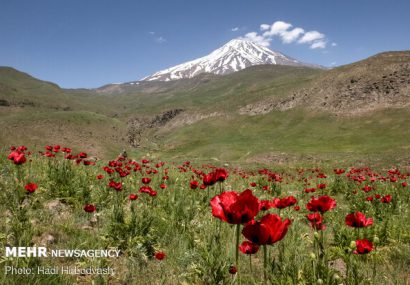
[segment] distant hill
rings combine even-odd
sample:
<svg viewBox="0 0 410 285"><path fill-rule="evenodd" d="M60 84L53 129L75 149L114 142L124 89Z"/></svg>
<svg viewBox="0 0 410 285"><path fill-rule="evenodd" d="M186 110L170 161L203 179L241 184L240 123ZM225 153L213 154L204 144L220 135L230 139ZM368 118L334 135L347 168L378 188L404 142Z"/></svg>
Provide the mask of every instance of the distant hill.
<svg viewBox="0 0 410 285"><path fill-rule="evenodd" d="M356 159L361 158L398 159L410 162L408 155L410 131L409 79L410 51L382 53L362 61L328 70L299 66L271 65L255 65L227 75L201 74L192 78L167 81L145 81L103 86L92 90L81 89L73 90L61 89L57 85L39 80L11 68L0 68L0 144L4 146L15 144L39 145L57 143L90 150L100 156L111 157L124 148L131 153L140 154L150 153L161 157L207 159L211 157L227 161L287 162L294 157Z"/></svg>

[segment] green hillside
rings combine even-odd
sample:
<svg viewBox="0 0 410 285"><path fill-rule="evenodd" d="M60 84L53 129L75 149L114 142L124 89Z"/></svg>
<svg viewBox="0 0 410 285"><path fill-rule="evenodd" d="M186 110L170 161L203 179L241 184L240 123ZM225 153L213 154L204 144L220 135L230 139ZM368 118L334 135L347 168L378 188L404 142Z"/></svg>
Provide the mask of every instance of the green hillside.
<svg viewBox="0 0 410 285"><path fill-rule="evenodd" d="M408 162L410 113L407 76L409 52L385 53L360 62L330 70L283 66L256 66L225 76L205 74L189 79L167 82L143 82L104 86L94 90L80 89L74 90L62 89L52 83L42 81L11 68L0 67L0 145L22 144L39 146L56 143L90 150L99 157L111 157L123 149L139 154L150 154L167 158L204 160L214 158L222 161L255 162L287 162L299 159L326 159L336 158L348 161L366 159ZM131 122L135 122L140 141L138 148L131 147L129 141ZM244 106L269 106L270 112L240 113ZM287 102L298 100L292 107L281 110L267 104ZM390 88L389 95L369 89L369 85ZM163 113L172 110L183 110L177 116L168 119ZM350 111L356 106L349 100L359 100L360 107L354 115ZM333 107L327 111L324 102L328 102ZM361 107L371 106L372 110Z"/></svg>

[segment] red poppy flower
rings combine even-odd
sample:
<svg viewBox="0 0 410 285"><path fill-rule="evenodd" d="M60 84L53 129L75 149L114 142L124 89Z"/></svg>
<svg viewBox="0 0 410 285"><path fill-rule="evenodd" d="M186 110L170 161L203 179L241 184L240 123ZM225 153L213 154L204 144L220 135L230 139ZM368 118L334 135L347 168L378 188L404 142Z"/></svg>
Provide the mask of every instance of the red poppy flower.
<svg viewBox="0 0 410 285"><path fill-rule="evenodd" d="M338 175L340 175L344 173L346 171L343 169L334 169L334 173Z"/></svg>
<svg viewBox="0 0 410 285"><path fill-rule="evenodd" d="M10 153L8 157L9 160L12 160L15 165L20 165L25 163L26 161L26 159L25 154L19 151L14 151Z"/></svg>
<svg viewBox="0 0 410 285"><path fill-rule="evenodd" d="M214 170L214 180L218 182L222 182L226 180L227 179L229 175L226 169L222 168L218 168Z"/></svg>
<svg viewBox="0 0 410 285"><path fill-rule="evenodd" d="M71 153L72 149L71 151L71 148L64 147L63 149L62 147L62 152L67 153Z"/></svg>
<svg viewBox="0 0 410 285"><path fill-rule="evenodd" d="M248 255L257 253L259 249L259 245L256 244L248 241L243 241L239 247L239 250L243 253Z"/></svg>
<svg viewBox="0 0 410 285"><path fill-rule="evenodd" d="M145 184L149 184L151 181L151 179L147 177L143 177L145 178L142 178L142 183Z"/></svg>
<svg viewBox="0 0 410 285"><path fill-rule="evenodd" d="M110 181L108 185L110 188L114 188L117 191L122 191L122 183L120 182Z"/></svg>
<svg viewBox="0 0 410 285"><path fill-rule="evenodd" d="M129 200L137 200L138 199L138 195L134 194L130 194L129 196Z"/></svg>
<svg viewBox="0 0 410 285"><path fill-rule="evenodd" d="M373 249L373 243L366 239L361 239L363 240L356 240L356 250L353 252L356 254L366 254L372 251Z"/></svg>
<svg viewBox="0 0 410 285"><path fill-rule="evenodd" d="M191 189L195 189L198 188L199 184L199 182L194 180L192 181L190 181L190 187Z"/></svg>
<svg viewBox="0 0 410 285"><path fill-rule="evenodd" d="M347 215L345 219L346 226L347 225L351 227L360 228L369 226L373 224L373 219L371 218L366 218L364 214L360 212L355 212L357 213L352 213Z"/></svg>
<svg viewBox="0 0 410 285"><path fill-rule="evenodd" d="M162 260L166 257L166 255L163 251L159 251L155 253L154 256L157 260L161 261Z"/></svg>
<svg viewBox="0 0 410 285"><path fill-rule="evenodd" d="M146 193L148 194L152 191L154 190L150 187L148 186L142 186L141 188L140 186L139 192L142 193Z"/></svg>
<svg viewBox="0 0 410 285"><path fill-rule="evenodd" d="M24 188L28 191L26 192L31 193L35 192L35 191L38 187L38 185L34 183L29 183L25 185Z"/></svg>
<svg viewBox="0 0 410 285"><path fill-rule="evenodd" d="M77 155L81 158L87 158L87 153L83 152L81 152Z"/></svg>
<svg viewBox="0 0 410 285"><path fill-rule="evenodd" d="M144 164L148 164L149 162L150 161L146 159L142 159L141 163L142 162Z"/></svg>
<svg viewBox="0 0 410 285"><path fill-rule="evenodd" d="M322 213L326 212L336 207L336 201L330 197L326 195L316 198L314 196L308 203L306 206L309 211L317 212L318 211Z"/></svg>
<svg viewBox="0 0 410 285"><path fill-rule="evenodd" d="M83 164L86 166L93 165L95 165L95 162L90 160L83 160Z"/></svg>
<svg viewBox="0 0 410 285"><path fill-rule="evenodd" d="M252 224L246 225L242 231L242 234L249 240L259 245L272 244L283 239L287 232L288 228L291 223L289 219L282 220L279 215L273 214L267 214L259 221Z"/></svg>
<svg viewBox="0 0 410 285"><path fill-rule="evenodd" d="M251 190L248 189L239 194L234 191L228 191L216 196L211 199L210 203L212 208L212 212L213 216L218 218L231 224L239 224L246 223L253 219L257 215L259 211L259 202L257 198L253 195Z"/></svg>
<svg viewBox="0 0 410 285"><path fill-rule="evenodd" d="M235 266L231 265L229 268L229 273L233 275L237 273L237 268Z"/></svg>
<svg viewBox="0 0 410 285"><path fill-rule="evenodd" d="M161 183L159 187L162 189L166 189L167 187L167 185L163 183L162 184Z"/></svg>
<svg viewBox="0 0 410 285"><path fill-rule="evenodd" d="M324 230L326 229L326 225L323 224L323 217L320 213L316 212L314 213L308 214L306 217L310 223L311 227L316 230Z"/></svg>
<svg viewBox="0 0 410 285"><path fill-rule="evenodd" d="M96 211L96 207L92 204L86 204L84 207L84 211L88 213L91 213Z"/></svg>
<svg viewBox="0 0 410 285"><path fill-rule="evenodd" d="M257 185L257 183L255 182L251 182L250 185L252 187L256 187Z"/></svg>
<svg viewBox="0 0 410 285"><path fill-rule="evenodd" d="M390 203L392 199L392 196L390 195L386 195L382 197L380 201L383 203Z"/></svg>
<svg viewBox="0 0 410 285"><path fill-rule="evenodd" d="M273 202L269 200L261 200L259 203L259 210L262 211L266 211L273 207Z"/></svg>
<svg viewBox="0 0 410 285"><path fill-rule="evenodd" d="M211 186L215 184L216 183L215 176L213 172L203 175L203 184L207 186Z"/></svg>
<svg viewBox="0 0 410 285"><path fill-rule="evenodd" d="M292 206L293 205L297 203L297 201L295 197L293 196L289 196L281 199L277 198L273 199L273 207L280 209L281 209Z"/></svg>
<svg viewBox="0 0 410 285"><path fill-rule="evenodd" d="M372 190L374 188L370 187L372 186L366 185L362 188L363 191L367 193L368 192Z"/></svg>
<svg viewBox="0 0 410 285"><path fill-rule="evenodd" d="M96 177L99 181L100 180L104 178L104 176L100 174L101 175L97 175Z"/></svg>
<svg viewBox="0 0 410 285"><path fill-rule="evenodd" d="M317 189L325 189L326 188L326 184L320 183L322 184L318 184L317 187Z"/></svg>
<svg viewBox="0 0 410 285"><path fill-rule="evenodd" d="M402 187L407 187L408 185L408 183L406 182L402 182L401 186L402 184Z"/></svg>

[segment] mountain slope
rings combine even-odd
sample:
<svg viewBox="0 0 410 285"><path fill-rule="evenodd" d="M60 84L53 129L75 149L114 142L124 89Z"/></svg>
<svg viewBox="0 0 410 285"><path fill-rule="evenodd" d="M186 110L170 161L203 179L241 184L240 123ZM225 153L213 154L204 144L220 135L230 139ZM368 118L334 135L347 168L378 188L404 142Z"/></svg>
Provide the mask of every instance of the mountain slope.
<svg viewBox="0 0 410 285"><path fill-rule="evenodd" d="M268 64L298 66L308 66L308 65L286 56L281 53L272 51L265 47L259 45L253 42L239 39L234 39L224 45L206 56L160 71L142 79L145 81L154 81L152 80L167 81L185 78L191 78L202 73L211 73L219 75L224 75L244 69L250 66Z"/></svg>
<svg viewBox="0 0 410 285"><path fill-rule="evenodd" d="M243 107L240 112L251 114L261 114L269 112L274 109L283 110L289 109L300 106L313 110L329 111L340 114L350 114L367 111L395 107L403 107L410 104L410 51L400 51L398 52L384 52L368 58L364 60L332 69L321 73L307 84L284 99L273 98Z"/></svg>

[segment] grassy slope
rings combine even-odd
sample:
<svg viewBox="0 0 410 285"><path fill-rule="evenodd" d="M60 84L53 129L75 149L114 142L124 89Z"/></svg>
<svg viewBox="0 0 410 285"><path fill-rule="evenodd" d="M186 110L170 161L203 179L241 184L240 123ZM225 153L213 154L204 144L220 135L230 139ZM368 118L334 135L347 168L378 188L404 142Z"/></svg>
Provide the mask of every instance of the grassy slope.
<svg viewBox="0 0 410 285"><path fill-rule="evenodd" d="M240 107L246 104L252 103L273 96L284 96L294 89L309 81L323 71L306 68L299 68L283 66L255 66L242 71L225 76L218 77L211 80L198 82L198 79L194 78L181 83L182 87L176 86L164 92L149 94L138 93L138 89L125 94L105 97L114 99L126 107L125 114L132 114L137 112L141 114L149 114L156 113L175 108L183 108L195 112L200 112L204 113L217 111L228 112L236 111Z"/></svg>
<svg viewBox="0 0 410 285"><path fill-rule="evenodd" d="M125 125L117 119L109 117L109 109L107 104L101 104L101 99L85 90L65 90L52 83L41 81L11 68L0 67L0 98L9 102L12 106L0 107L0 146L6 146L17 144L22 144L34 146L42 146L46 144L58 144L72 146L79 149L88 149L95 154L102 155L112 155L118 152L117 148L124 147L123 139L125 132Z"/></svg>
<svg viewBox="0 0 410 285"><path fill-rule="evenodd" d="M253 116L238 115L237 110L242 106L268 98L289 96L295 89L303 86L321 76L326 71L280 66L256 66L224 77L206 76L184 80L179 83L153 83L145 89L135 86L125 88L125 93L106 95L98 94L88 90L64 90L53 84L37 80L25 74L9 68L0 68L0 99L19 102L32 101L36 105L23 107L0 107L1 128L0 145L5 146L12 144L44 144L58 143L83 148L91 148L97 155L107 157L117 153L126 146L126 122L129 117L140 116L151 116L170 109L184 108L187 114L219 112L223 116L205 119L194 124L171 130L164 129L157 133L150 131L142 148L134 151L138 153L151 153L165 157L191 157L204 158L215 157L225 160L249 161L264 154L283 152L292 155L303 155L307 154L324 158L338 157L354 159L371 155L384 159L403 158L408 148L410 113L408 109L378 111L354 117L337 117L324 112L317 113L300 109L283 112L275 111L265 115ZM347 67L340 67L342 73L348 72ZM152 86L155 91L144 93Z"/></svg>
<svg viewBox="0 0 410 285"><path fill-rule="evenodd" d="M235 116L223 119L215 118L205 120L179 130L164 134L164 143L160 149L164 150L161 154L167 156L177 156L184 154L197 157L203 159L207 157L219 157L225 160L238 160L243 161L262 153L269 153L284 152L297 155L316 155L326 158L341 158L349 156L355 158L376 155L386 160L392 155L399 157L408 153L410 146L408 139L410 135L410 129L405 127L410 125L410 109L383 110L358 117L336 117L329 114L312 114L300 109L283 112L275 111L265 115L251 117L247 116Z"/></svg>

